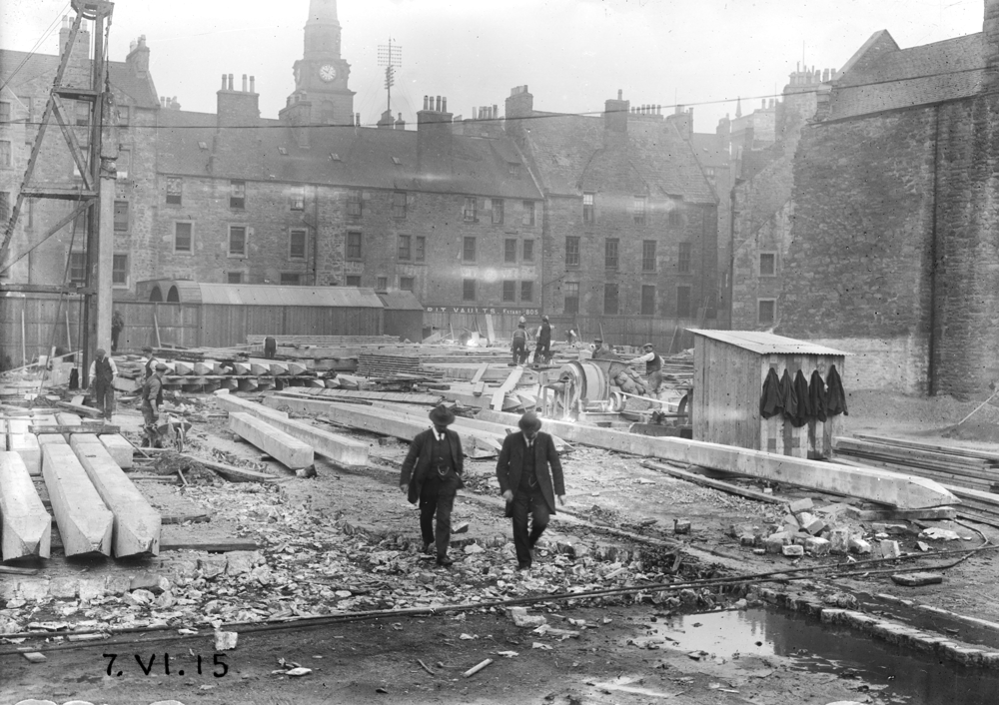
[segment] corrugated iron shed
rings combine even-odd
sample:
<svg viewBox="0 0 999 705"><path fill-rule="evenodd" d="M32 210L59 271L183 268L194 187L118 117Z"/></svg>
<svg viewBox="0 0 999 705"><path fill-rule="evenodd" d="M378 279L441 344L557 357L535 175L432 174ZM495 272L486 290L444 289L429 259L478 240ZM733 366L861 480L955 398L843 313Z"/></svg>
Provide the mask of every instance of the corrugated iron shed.
<svg viewBox="0 0 999 705"><path fill-rule="evenodd" d="M162 292L167 292L175 286L179 295L178 303L197 303L223 305L336 307L343 308L384 308L382 301L372 288L286 286L259 284L231 284L165 280L140 282L143 289L159 288Z"/></svg>
<svg viewBox="0 0 999 705"><path fill-rule="evenodd" d="M696 329L687 329L696 336L701 336L738 347L762 355L777 354L800 355L841 356L847 356L851 353L815 344L762 331L731 331Z"/></svg>

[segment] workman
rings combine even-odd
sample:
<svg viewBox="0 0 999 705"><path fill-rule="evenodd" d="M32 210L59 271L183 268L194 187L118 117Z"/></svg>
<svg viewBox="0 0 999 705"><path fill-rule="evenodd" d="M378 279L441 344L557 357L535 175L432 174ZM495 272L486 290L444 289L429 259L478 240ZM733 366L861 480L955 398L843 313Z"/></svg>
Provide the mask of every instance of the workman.
<svg viewBox="0 0 999 705"><path fill-rule="evenodd" d="M661 357L654 351L654 347L652 343L646 343L643 347L643 354L627 361L629 365L645 364L645 374L647 386L653 394L657 394L662 384L662 372L663 362Z"/></svg>
<svg viewBox="0 0 999 705"><path fill-rule="evenodd" d="M144 355L148 356L144 366L144 381L153 375L157 362L153 355L153 348L146 346L141 349Z"/></svg>
<svg viewBox="0 0 999 705"><path fill-rule="evenodd" d="M605 348L603 345L603 340L599 337L594 339L593 344L592 359L619 359L615 353L609 348Z"/></svg>
<svg viewBox="0 0 999 705"><path fill-rule="evenodd" d="M517 328L514 332L512 338L511 349L514 365L523 365L526 361L528 357L526 323L525 319L522 316Z"/></svg>
<svg viewBox="0 0 999 705"><path fill-rule="evenodd" d="M89 371L89 379L95 405L102 413L105 421L111 421L115 406L114 388L113 382L118 373L116 365L103 348L98 348Z"/></svg>
<svg viewBox="0 0 999 705"><path fill-rule="evenodd" d="M548 316L544 315L536 334L536 344L534 358L535 364L548 364L552 356L551 350L552 328L549 322Z"/></svg>
<svg viewBox="0 0 999 705"><path fill-rule="evenodd" d="M158 420L163 400L162 385L163 374L168 368L164 362L156 363L152 376L148 377L143 385L140 396L146 436L141 443L143 447L151 446L159 447L159 435L156 424Z"/></svg>

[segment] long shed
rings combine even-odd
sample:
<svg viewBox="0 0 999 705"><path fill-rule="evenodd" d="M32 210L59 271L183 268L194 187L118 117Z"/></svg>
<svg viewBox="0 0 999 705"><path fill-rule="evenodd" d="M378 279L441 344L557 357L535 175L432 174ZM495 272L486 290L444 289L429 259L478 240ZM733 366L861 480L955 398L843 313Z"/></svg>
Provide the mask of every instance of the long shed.
<svg viewBox="0 0 999 705"><path fill-rule="evenodd" d="M831 442L840 416L827 417L824 422L812 417L805 425L796 428L782 413L764 420L760 407L763 386L771 369L781 378L786 370L792 377L801 369L807 381L817 369L823 382L827 382L830 369L834 366L842 378L848 353L820 345L759 331L729 331L689 329L694 335L694 387L692 397L693 439L800 457L827 457L831 452Z"/></svg>

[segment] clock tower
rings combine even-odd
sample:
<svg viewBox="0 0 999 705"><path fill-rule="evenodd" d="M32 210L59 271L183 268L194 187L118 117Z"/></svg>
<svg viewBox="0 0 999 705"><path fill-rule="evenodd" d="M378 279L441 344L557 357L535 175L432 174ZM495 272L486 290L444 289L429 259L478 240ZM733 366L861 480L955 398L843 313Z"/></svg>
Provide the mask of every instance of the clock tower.
<svg viewBox="0 0 999 705"><path fill-rule="evenodd" d="M341 26L338 20L336 0L310 0L309 16L304 29L304 51L303 58L295 62L293 69L296 87L294 92L289 96L286 107L278 113L280 118L294 126L313 125L353 125L353 92L348 87L350 65L341 58Z"/></svg>

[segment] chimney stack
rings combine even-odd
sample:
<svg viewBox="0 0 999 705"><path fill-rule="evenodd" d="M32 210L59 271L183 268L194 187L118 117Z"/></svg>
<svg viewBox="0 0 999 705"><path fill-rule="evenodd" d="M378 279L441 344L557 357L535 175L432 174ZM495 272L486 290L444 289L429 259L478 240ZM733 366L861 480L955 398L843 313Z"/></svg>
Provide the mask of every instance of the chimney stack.
<svg viewBox="0 0 999 705"><path fill-rule="evenodd" d="M76 36L76 40L71 50L66 83L68 85L89 85L90 57L90 33L86 28L86 23L81 22L80 28ZM63 16L59 37L59 55L64 56L66 52L73 21L67 16Z"/></svg>
<svg viewBox="0 0 999 705"><path fill-rule="evenodd" d="M627 136L628 115L630 107L629 101L623 100L623 90L618 89L618 99L605 101L604 126L605 146L623 144Z"/></svg>
<svg viewBox="0 0 999 705"><path fill-rule="evenodd" d="M259 97L256 93L248 90L248 78L247 74L242 74L242 91L234 91L234 73L223 74L222 88L217 93L217 125L219 129L227 127L255 125L260 118Z"/></svg>
<svg viewBox="0 0 999 705"><path fill-rule="evenodd" d="M133 75L142 78L148 77L149 69L149 50L146 44L146 39L145 35L140 35L137 40L133 41L130 45L130 49L129 53L126 57L126 65L130 68Z"/></svg>
<svg viewBox="0 0 999 705"><path fill-rule="evenodd" d="M446 98L437 97L425 97L425 109L417 112L417 169L423 177L449 178L452 173L453 147L452 114L446 111Z"/></svg>
<svg viewBox="0 0 999 705"><path fill-rule="evenodd" d="M249 92L251 93L255 93L255 76L251 75L249 79Z"/></svg>

